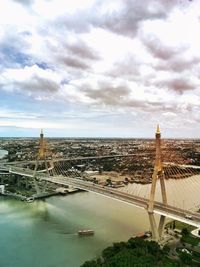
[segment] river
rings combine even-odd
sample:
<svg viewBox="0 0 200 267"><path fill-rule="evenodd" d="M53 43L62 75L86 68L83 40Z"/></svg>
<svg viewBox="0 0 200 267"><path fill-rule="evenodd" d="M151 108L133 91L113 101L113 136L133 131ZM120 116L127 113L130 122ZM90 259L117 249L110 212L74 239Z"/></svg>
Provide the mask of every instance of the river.
<svg viewBox="0 0 200 267"><path fill-rule="evenodd" d="M116 241L126 240L137 233L143 230L149 229L147 214L142 210L126 204L91 193L83 192L63 197L52 197L43 201L36 201L32 203L26 203L19 201L8 199L1 199L0 204L0 214L1 218L0 223L1 234L0 239L0 249L1 253L0 262L0 266L11 267L78 267L82 263L99 255L102 249ZM92 229L96 232L94 236L82 237L77 237L77 231L86 228Z"/></svg>
<svg viewBox="0 0 200 267"><path fill-rule="evenodd" d="M0 262L0 266L4 267L78 267L82 263L99 255L103 249L114 242L125 240L138 233L145 230L149 230L149 226L148 217L145 211L130 205L91 193L86 192L82 192L62 197L52 197L45 200L47 201L36 201L32 203L27 203L11 199L0 198L0 234L0 249L1 253ZM199 183L197 177L176 181L172 180L166 181L169 202L174 203L175 198L178 206L186 205L193 206L200 202L199 191ZM127 187L130 192L143 192L143 196L150 190L148 185L141 186L132 184ZM78 237L77 231L85 228L93 229L95 232L95 236ZM184 203L184 200L190 199L190 201Z"/></svg>

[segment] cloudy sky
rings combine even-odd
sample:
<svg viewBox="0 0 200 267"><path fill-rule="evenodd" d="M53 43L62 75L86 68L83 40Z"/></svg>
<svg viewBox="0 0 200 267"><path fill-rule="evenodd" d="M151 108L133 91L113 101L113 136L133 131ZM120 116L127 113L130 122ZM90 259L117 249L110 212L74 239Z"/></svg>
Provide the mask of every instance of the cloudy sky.
<svg viewBox="0 0 200 267"><path fill-rule="evenodd" d="M38 136L42 127L47 136L104 137L153 137L157 122L160 123L162 131L164 137L200 137L200 1L178 0L69 0L1 0L0 13L0 136Z"/></svg>

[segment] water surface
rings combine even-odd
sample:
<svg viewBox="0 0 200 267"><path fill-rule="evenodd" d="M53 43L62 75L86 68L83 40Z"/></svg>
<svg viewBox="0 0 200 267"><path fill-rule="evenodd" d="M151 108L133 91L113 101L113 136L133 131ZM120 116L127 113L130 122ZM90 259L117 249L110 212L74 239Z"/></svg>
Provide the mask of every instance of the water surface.
<svg viewBox="0 0 200 267"><path fill-rule="evenodd" d="M37 266L46 267L78 267L82 263L99 255L102 249L116 241L126 240L137 233L143 230L149 229L148 220L147 216L143 210L120 202L90 193L85 192L63 197L54 197L50 198L45 201L37 201L33 203L25 203L20 201L4 199L0 199L0 227L1 231L0 246L1 255L0 260L0 266L4 267L33 267ZM77 231L86 228L92 229L96 232L94 236L82 237L78 237Z"/></svg>

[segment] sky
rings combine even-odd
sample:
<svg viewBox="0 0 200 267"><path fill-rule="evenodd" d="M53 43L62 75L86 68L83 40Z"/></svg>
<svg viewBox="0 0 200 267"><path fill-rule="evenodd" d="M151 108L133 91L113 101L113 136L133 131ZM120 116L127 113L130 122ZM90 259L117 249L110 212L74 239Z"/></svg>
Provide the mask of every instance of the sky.
<svg viewBox="0 0 200 267"><path fill-rule="evenodd" d="M195 0L72 0L1 0L0 13L0 136L38 136L42 127L46 136L73 137L154 137L156 125L160 124L162 135L166 137L177 138L200 138L200 1Z"/></svg>

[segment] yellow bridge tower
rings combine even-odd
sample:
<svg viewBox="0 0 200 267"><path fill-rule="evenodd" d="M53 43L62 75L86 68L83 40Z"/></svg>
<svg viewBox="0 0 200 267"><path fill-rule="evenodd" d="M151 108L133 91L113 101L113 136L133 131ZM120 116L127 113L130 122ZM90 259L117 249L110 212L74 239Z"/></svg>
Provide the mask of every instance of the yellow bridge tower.
<svg viewBox="0 0 200 267"><path fill-rule="evenodd" d="M37 179L37 173L39 164L43 164L45 167L45 169L39 171L41 172L45 172L50 176L49 170L53 165L53 163L51 159L50 163L48 168L47 152L46 143L44 139L44 137L43 130L41 130L39 142L39 147L38 154L36 160L33 176L34 180L35 187L37 194L43 193L42 192L42 191L44 192L46 188L46 184L44 185L42 189L40 189Z"/></svg>
<svg viewBox="0 0 200 267"><path fill-rule="evenodd" d="M155 139L156 153L155 162L153 175L152 176L152 182L150 194L150 197L148 205L148 212L150 223L152 233L152 237L155 241L161 238L164 226L165 220L165 216L161 215L158 228L157 228L155 219L154 214L154 207L155 195L157 180L160 180L161 191L163 204L167 204L167 200L166 191L164 180L164 174L162 161L161 146L161 134L159 124L157 127L156 135L155 133L156 141Z"/></svg>

